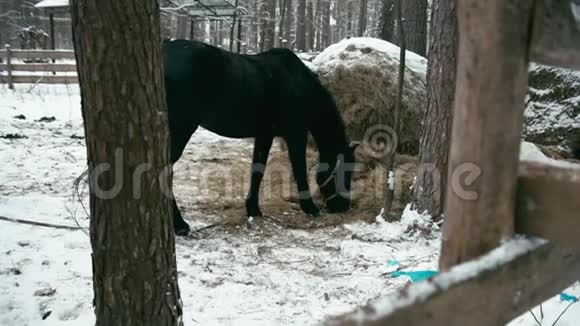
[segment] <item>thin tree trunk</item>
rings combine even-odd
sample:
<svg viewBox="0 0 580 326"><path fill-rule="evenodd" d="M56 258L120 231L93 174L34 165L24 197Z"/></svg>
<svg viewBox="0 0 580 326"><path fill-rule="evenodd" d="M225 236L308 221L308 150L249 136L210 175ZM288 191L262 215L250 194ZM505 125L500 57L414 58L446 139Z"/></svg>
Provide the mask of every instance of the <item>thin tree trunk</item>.
<svg viewBox="0 0 580 326"><path fill-rule="evenodd" d="M403 16L405 20L406 38L407 49L422 56L426 56L427 30L427 0L405 0L403 3Z"/></svg>
<svg viewBox="0 0 580 326"><path fill-rule="evenodd" d="M401 36L402 36L400 48L400 58L397 93L396 97L393 122L393 127L395 134L400 134L400 119L402 107L402 99L404 88L404 80L406 61L406 46L405 29L403 25L401 24L403 20L402 13L402 0L396 0L396 11L398 23L402 26L400 30ZM385 194L385 202L384 206L383 217L389 217L395 195L394 191L395 177L395 164L397 148L393 145L392 153L387 153L386 166L388 172L386 189Z"/></svg>
<svg viewBox="0 0 580 326"><path fill-rule="evenodd" d="M382 0L381 11L379 22L377 29L379 33L379 38L392 43L394 40L394 25L395 27L394 18L394 0Z"/></svg>
<svg viewBox="0 0 580 326"><path fill-rule="evenodd" d="M92 252L94 301L97 326L114 325L181 325L182 310L177 278L174 232L172 218L171 184L172 178L168 144L169 136L161 64L159 3L155 0L124 0L122 5L116 0L101 0L97 1L71 0L71 10L74 40L82 100L82 111L86 138L90 185L90 229Z"/></svg>
<svg viewBox="0 0 580 326"><path fill-rule="evenodd" d="M347 6L347 36L351 38L354 34L354 6L353 1L348 1Z"/></svg>
<svg viewBox="0 0 580 326"><path fill-rule="evenodd" d="M308 0L306 4L306 51L313 51L315 44L315 36L314 13L314 0Z"/></svg>
<svg viewBox="0 0 580 326"><path fill-rule="evenodd" d="M275 32L276 24L276 0L263 0L261 10L261 43L260 50L263 51L273 48L275 46L276 30Z"/></svg>
<svg viewBox="0 0 580 326"><path fill-rule="evenodd" d="M434 0L432 8L430 49L427 76L427 108L423 118L423 129L419 153L419 169L414 190L414 208L421 212L428 212L435 220L441 217L445 200L445 192L447 185L448 158L452 124L457 60L457 52L458 32L455 0Z"/></svg>
<svg viewBox="0 0 580 326"><path fill-rule="evenodd" d="M292 36L292 29L294 25L295 16L294 11L294 2L291 0L286 0L285 19L283 26L283 39L284 43L283 46L291 49L293 48L294 40ZM281 32L282 34L282 29Z"/></svg>
<svg viewBox="0 0 580 326"><path fill-rule="evenodd" d="M315 28L315 49L318 51L322 49L322 44L321 46L322 40L322 0L317 0L316 2L314 26Z"/></svg>
<svg viewBox="0 0 580 326"><path fill-rule="evenodd" d="M330 0L323 0L322 3L321 32L322 30L321 37L321 46L320 50L322 50L329 46L332 42L331 21L330 22L331 8L331 4Z"/></svg>
<svg viewBox="0 0 580 326"><path fill-rule="evenodd" d="M364 36L366 30L367 22L367 14L368 0L360 0L359 18L357 36L361 37Z"/></svg>
<svg viewBox="0 0 580 326"><path fill-rule="evenodd" d="M312 29L307 29L306 7L306 0L298 0L296 27L296 47L298 51L306 51L307 49L306 39L307 35L307 30L310 35ZM311 2L307 3L310 7Z"/></svg>

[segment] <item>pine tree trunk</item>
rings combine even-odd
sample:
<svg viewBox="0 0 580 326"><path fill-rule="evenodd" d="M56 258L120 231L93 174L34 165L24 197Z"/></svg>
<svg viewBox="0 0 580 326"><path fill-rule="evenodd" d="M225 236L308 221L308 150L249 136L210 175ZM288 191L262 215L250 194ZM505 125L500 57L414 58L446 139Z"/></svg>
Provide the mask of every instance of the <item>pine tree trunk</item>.
<svg viewBox="0 0 580 326"><path fill-rule="evenodd" d="M316 2L315 15L314 25L315 31L315 49L319 52L322 48L322 44L321 46L322 40L322 0L317 0Z"/></svg>
<svg viewBox="0 0 580 326"><path fill-rule="evenodd" d="M169 136L162 75L159 4L156 0L124 0L121 6L118 0L101 0L97 1L71 0L71 7L73 31L82 100L82 111L86 138L90 185L90 230L92 250L94 301L97 326L114 325L181 325L182 310L177 280L175 245L170 198L172 177L168 146Z"/></svg>
<svg viewBox="0 0 580 326"><path fill-rule="evenodd" d="M306 16L306 0L298 0L298 4L296 16L297 17L296 24L296 47L298 51L307 51L306 39L307 35ZM309 1L309 5L311 4Z"/></svg>
<svg viewBox="0 0 580 326"><path fill-rule="evenodd" d="M420 168L418 172L414 193L414 207L419 211L425 211L438 220L443 211L447 181L448 160L453 112L457 58L458 32L455 0L435 0L432 7L430 51L427 75L428 87L427 108L423 120L423 128L419 156Z"/></svg>
<svg viewBox="0 0 580 326"><path fill-rule="evenodd" d="M332 36L330 16L331 14L331 0L322 0L322 10L321 25L322 29L321 38L321 46L320 50L322 50L329 46L332 42Z"/></svg>
<svg viewBox="0 0 580 326"><path fill-rule="evenodd" d="M281 29L281 33L283 36L283 42L282 46L292 49L294 46L294 40L292 36L292 29L294 25L294 17L295 19L294 10L294 2L291 0L284 0L286 5L284 10L285 16L284 20L283 29Z"/></svg>
<svg viewBox="0 0 580 326"><path fill-rule="evenodd" d="M354 6L353 1L348 1L347 6L347 19L346 17L347 23L346 22L347 27L347 36L351 38L354 34Z"/></svg>
<svg viewBox="0 0 580 326"><path fill-rule="evenodd" d="M305 20L306 26L306 51L314 51L315 36L314 13L314 0L308 0L306 4L306 22Z"/></svg>
<svg viewBox="0 0 580 326"><path fill-rule="evenodd" d="M291 48L293 43L292 36L292 27L294 24L294 9L292 0L280 0L280 23L278 27L279 33L278 38L280 47Z"/></svg>
<svg viewBox="0 0 580 326"><path fill-rule="evenodd" d="M395 21L394 23L395 18L394 11L394 0L382 0L381 10L378 27L377 28L379 35L378 35L380 39L393 43L394 39L394 29Z"/></svg>
<svg viewBox="0 0 580 326"><path fill-rule="evenodd" d="M276 0L263 0L262 4L261 13L261 43L260 50L263 51L273 48L275 46L276 32Z"/></svg>
<svg viewBox="0 0 580 326"><path fill-rule="evenodd" d="M361 37L365 35L364 34L366 30L368 1L366 0L360 0L359 18L357 36Z"/></svg>
<svg viewBox="0 0 580 326"><path fill-rule="evenodd" d="M422 56L426 56L427 28L427 0L405 0L402 4L404 18L407 49Z"/></svg>

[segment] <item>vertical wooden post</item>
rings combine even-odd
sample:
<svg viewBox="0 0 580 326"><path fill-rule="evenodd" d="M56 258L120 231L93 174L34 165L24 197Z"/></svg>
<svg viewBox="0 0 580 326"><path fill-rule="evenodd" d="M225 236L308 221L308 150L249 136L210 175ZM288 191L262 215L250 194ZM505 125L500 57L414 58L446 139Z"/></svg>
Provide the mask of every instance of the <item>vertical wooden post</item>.
<svg viewBox="0 0 580 326"><path fill-rule="evenodd" d="M7 77L9 89L14 89L13 78L12 74L11 55L12 57L11 50L11 46L8 44L5 45L6 54L6 58L7 62L6 67L7 65L7 71L8 75Z"/></svg>
<svg viewBox="0 0 580 326"><path fill-rule="evenodd" d="M237 40L237 53L241 53L242 34L242 19L240 18L238 19Z"/></svg>
<svg viewBox="0 0 580 326"><path fill-rule="evenodd" d="M49 15L50 33L50 40L51 50L55 50L56 48L55 32L54 19L54 12L52 11L50 11Z"/></svg>
<svg viewBox="0 0 580 326"><path fill-rule="evenodd" d="M454 118L449 163L448 184L440 268L444 271L457 264L484 254L498 245L502 239L510 237L513 233L515 216L515 192L524 105L528 76L528 56L530 43L534 0L458 0L458 19L460 32Z"/></svg>

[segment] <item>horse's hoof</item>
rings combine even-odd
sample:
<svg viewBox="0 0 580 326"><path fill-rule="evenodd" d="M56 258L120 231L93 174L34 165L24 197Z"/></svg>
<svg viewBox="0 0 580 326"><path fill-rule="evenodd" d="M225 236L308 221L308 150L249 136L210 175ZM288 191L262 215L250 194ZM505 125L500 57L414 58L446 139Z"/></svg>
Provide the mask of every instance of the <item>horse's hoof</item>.
<svg viewBox="0 0 580 326"><path fill-rule="evenodd" d="M191 230L188 224L186 222L184 225L176 226L175 229L175 234L178 236L186 236L190 234Z"/></svg>

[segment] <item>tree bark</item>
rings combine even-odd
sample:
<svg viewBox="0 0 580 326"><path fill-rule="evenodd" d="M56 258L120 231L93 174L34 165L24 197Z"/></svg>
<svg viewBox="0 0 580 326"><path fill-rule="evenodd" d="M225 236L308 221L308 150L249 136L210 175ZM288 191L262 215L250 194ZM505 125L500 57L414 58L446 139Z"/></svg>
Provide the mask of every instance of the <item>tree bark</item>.
<svg viewBox="0 0 580 326"><path fill-rule="evenodd" d="M346 19L347 33L347 37L351 37L354 36L354 5L353 1L348 1L347 4L347 15Z"/></svg>
<svg viewBox="0 0 580 326"><path fill-rule="evenodd" d="M296 27L296 47L298 51L306 51L307 48L306 43L306 35L307 31L306 26L306 0L298 0L297 14Z"/></svg>
<svg viewBox="0 0 580 326"><path fill-rule="evenodd" d="M516 186L525 98L527 91L530 30L533 16L533 0L462 0L457 2L459 37L457 81L452 138L450 149L448 177L450 182L447 187L444 227L439 269L446 271L455 265L478 257L495 248L503 240L513 236L515 216Z"/></svg>
<svg viewBox="0 0 580 326"><path fill-rule="evenodd" d="M360 0L359 18L357 36L361 37L364 36L365 30L366 32L367 20L367 14L368 0Z"/></svg>
<svg viewBox="0 0 580 326"><path fill-rule="evenodd" d="M280 31L283 36L283 42L281 45L290 49L293 48L294 40L292 36L292 28L294 25L294 17L295 19L294 10L294 2L291 0L284 0L286 6L285 11L285 15L283 27ZM283 29L283 34L282 32Z"/></svg>
<svg viewBox="0 0 580 326"><path fill-rule="evenodd" d="M381 11L380 15L379 22L377 29L379 33L379 38L392 43L394 40L394 22L395 18L394 11L394 0L382 0Z"/></svg>
<svg viewBox="0 0 580 326"><path fill-rule="evenodd" d="M321 32L322 30L321 37L321 45L320 50L322 50L329 46L332 42L332 36L330 16L331 14L331 4L330 0L323 0L322 3Z"/></svg>
<svg viewBox="0 0 580 326"><path fill-rule="evenodd" d="M308 0L306 4L306 47L307 51L314 51L315 36L314 13L314 0Z"/></svg>
<svg viewBox="0 0 580 326"><path fill-rule="evenodd" d="M90 229L92 250L94 301L97 325L181 325L182 310L177 280L175 245L172 217L171 185L172 179L168 142L169 136L162 72L159 6L157 0L101 0L97 1L73 0L71 6L73 31L82 100L82 111L86 138L90 185Z"/></svg>
<svg viewBox="0 0 580 326"><path fill-rule="evenodd" d="M262 4L261 15L261 42L260 50L263 51L273 48L275 46L276 30L275 32L276 24L276 0L263 0Z"/></svg>
<svg viewBox="0 0 580 326"><path fill-rule="evenodd" d="M405 28L406 32L406 39L407 49L422 56L426 56L427 30L427 0L405 0L402 4Z"/></svg>
<svg viewBox="0 0 580 326"><path fill-rule="evenodd" d="M423 118L423 130L420 144L419 157L419 167L414 192L414 208L421 212L428 212L436 221L442 216L445 199L445 190L447 186L447 178L448 160L455 91L455 81L457 61L457 52L458 32L455 0L434 0L432 8L430 49L427 75L427 108Z"/></svg>

